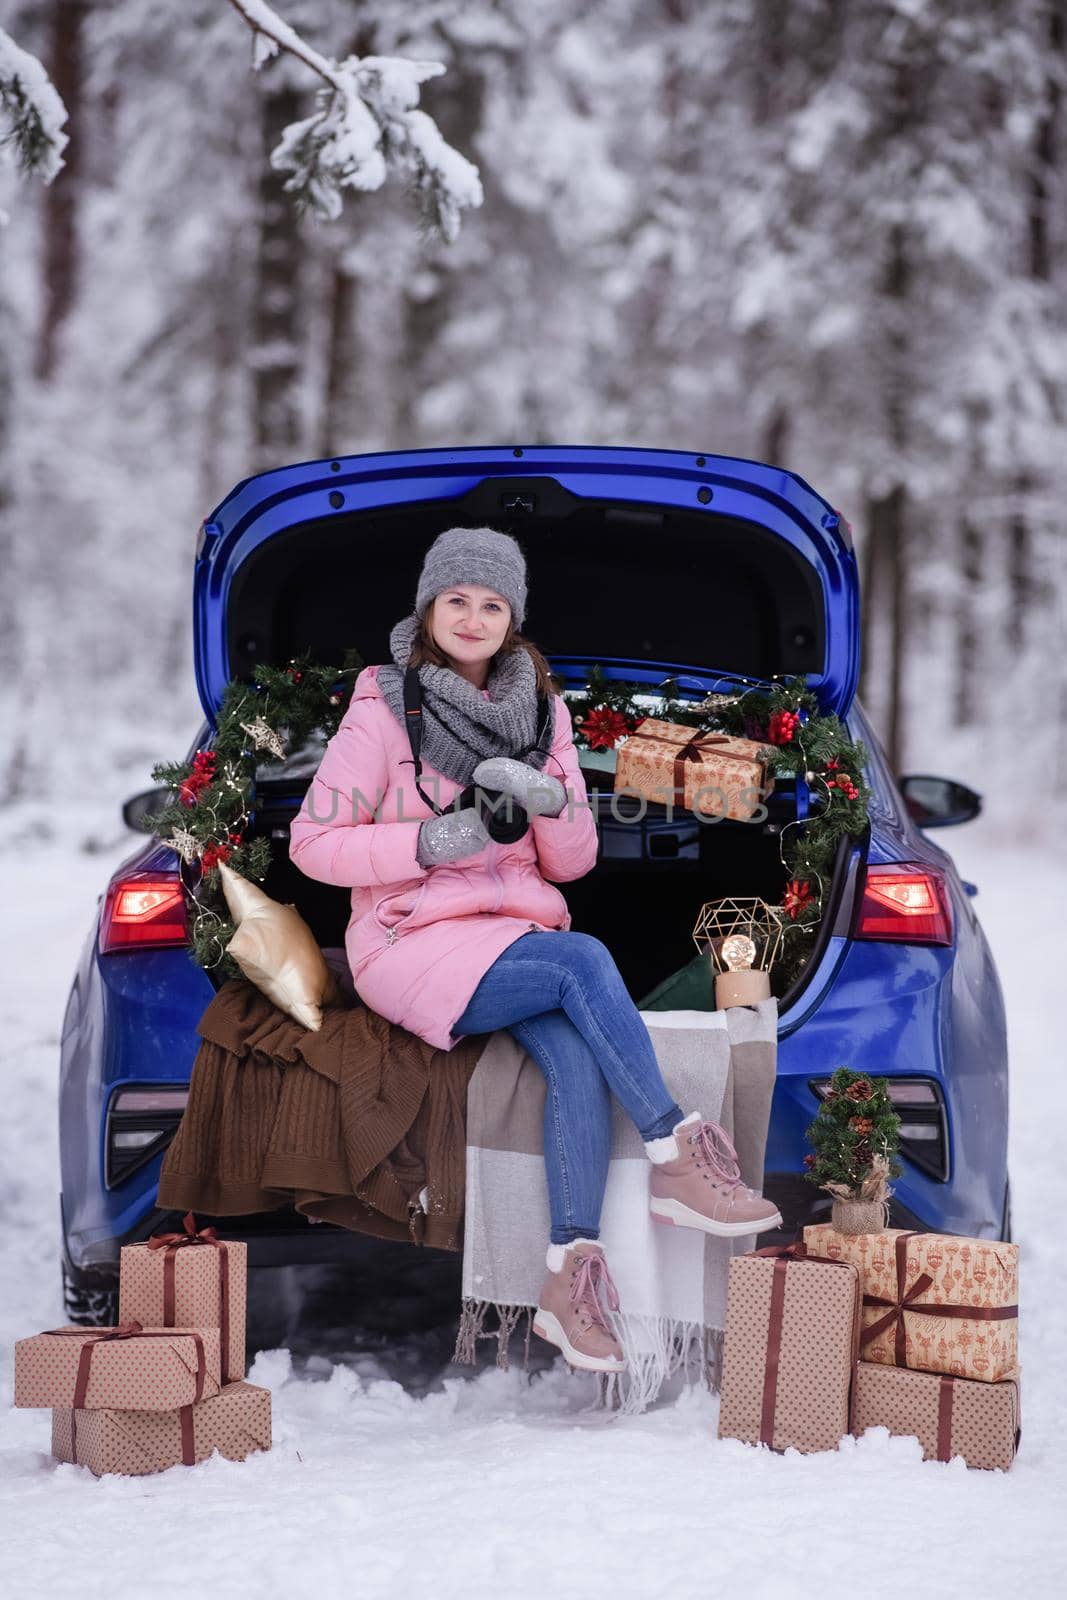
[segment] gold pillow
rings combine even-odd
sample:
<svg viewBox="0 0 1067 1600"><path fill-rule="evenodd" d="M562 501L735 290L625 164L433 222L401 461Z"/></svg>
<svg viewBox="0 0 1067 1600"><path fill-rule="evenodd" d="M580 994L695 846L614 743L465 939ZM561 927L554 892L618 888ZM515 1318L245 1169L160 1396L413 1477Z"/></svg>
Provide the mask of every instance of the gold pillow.
<svg viewBox="0 0 1067 1600"><path fill-rule="evenodd" d="M219 867L224 895L236 929L227 948L247 979L256 985L274 1004L313 1032L322 1027L322 1007L344 1005L342 996L311 930L294 906L273 901L261 888L220 861Z"/></svg>

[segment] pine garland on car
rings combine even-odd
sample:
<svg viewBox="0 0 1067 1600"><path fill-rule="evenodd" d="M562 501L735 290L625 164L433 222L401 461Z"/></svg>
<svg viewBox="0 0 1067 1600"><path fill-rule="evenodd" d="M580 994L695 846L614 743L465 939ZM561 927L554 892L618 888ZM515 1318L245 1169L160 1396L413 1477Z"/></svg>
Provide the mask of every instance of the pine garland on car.
<svg viewBox="0 0 1067 1600"><path fill-rule="evenodd" d="M261 883L272 861L269 839L246 837L257 806L255 776L264 764L280 763L319 732L328 740L338 728L363 662L357 652L348 650L341 668L319 663L307 652L282 667L258 666L250 681L232 679L224 691L212 748L197 751L190 762L159 764L151 770L154 782L172 790L175 797L143 823L197 872L183 873L191 911L190 946L195 962L224 976L240 975L225 951L232 934L217 867L223 860L245 877ZM782 957L775 967L778 986L791 980L806 961L807 941L821 921L825 889L841 836L862 834L867 826L870 791L860 777L868 756L862 744L852 741L837 716L821 714L803 676L700 700L680 698L676 677L657 686L610 679L594 665L584 693L567 695L579 748L612 748L649 714L696 728L708 726L775 745L775 774L803 777L818 808L800 822L786 824L779 840L780 857L790 877L781 903L786 919Z"/></svg>
<svg viewBox="0 0 1067 1600"><path fill-rule="evenodd" d="M699 700L677 698L678 680L672 677L657 686L606 679L599 664L591 668L585 693L567 696L579 748L611 749L647 716L736 735L774 746L774 775L804 780L811 792L812 810L806 818L784 824L779 840L779 855L788 877L781 904L785 917L785 936L775 975L779 991L795 977L807 959L811 939L822 918L825 896L840 838L863 835L868 825L870 790L861 777L869 757L865 747L851 738L837 715L823 713L803 674L722 694L710 694Z"/></svg>
<svg viewBox="0 0 1067 1600"><path fill-rule="evenodd" d="M217 732L211 748L198 750L189 762L160 764L151 769L154 782L173 791L173 799L142 824L181 856L190 916L190 949L195 962L225 978L241 974L225 950L234 931L222 891L218 866L221 861L252 881L263 882L271 863L271 842L266 837L248 838L249 826L257 809L256 774L264 765L280 764L320 731L327 740L337 731L363 663L355 650L348 650L342 668L317 663L307 651L283 667L256 666L251 682L235 678L226 685L217 719Z"/></svg>

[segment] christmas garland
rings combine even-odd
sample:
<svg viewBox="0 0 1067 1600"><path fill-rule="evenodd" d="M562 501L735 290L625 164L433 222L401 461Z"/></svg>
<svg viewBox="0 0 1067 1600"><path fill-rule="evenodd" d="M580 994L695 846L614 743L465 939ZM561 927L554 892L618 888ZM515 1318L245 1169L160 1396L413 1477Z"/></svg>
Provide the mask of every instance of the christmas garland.
<svg viewBox="0 0 1067 1600"><path fill-rule="evenodd" d="M280 668L263 665L254 669L252 681L231 680L222 696L213 748L197 750L189 762L160 764L151 769L154 782L173 791L173 798L143 824L199 873L182 874L190 904L190 948L195 962L224 976L240 976L226 948L233 933L217 868L223 861L245 877L261 883L272 863L269 839L246 837L257 806L256 773L264 764L281 763L318 732L331 739L342 719L363 661L350 649L341 668L320 664L307 653ZM783 826L778 849L789 879L781 902L785 937L776 970L777 987L789 981L806 961L806 943L821 921L825 890L841 836L862 834L867 826L870 791L859 776L868 761L864 746L851 740L837 716L820 714L816 697L799 676L726 695L709 695L698 701L679 697L677 679L668 679L655 691L640 683L610 680L594 665L583 694L567 693L579 749L612 749L648 715L698 728L712 727L774 746L776 775L804 778L812 792L813 811L806 819ZM646 710L637 699L653 701Z"/></svg>
<svg viewBox="0 0 1067 1600"><path fill-rule="evenodd" d="M666 679L657 691L637 682L607 680L599 666L592 667L585 693L567 696L579 749L612 749L648 716L699 728L710 728L774 746L774 775L804 780L811 792L812 811L806 818L784 824L779 839L779 856L789 878L781 902L785 936L775 975L779 990L801 970L823 913L825 894L841 837L862 835L868 826L870 790L861 777L869 756L863 744L852 740L837 715L823 713L804 676L798 675L726 694L709 694L701 700L679 699L677 678ZM638 698L656 700L652 710L638 704Z"/></svg>
<svg viewBox="0 0 1067 1600"><path fill-rule="evenodd" d="M228 978L242 975L225 950L233 934L217 866L224 861L243 876L262 883L272 862L269 838L247 839L249 826L259 805L255 774L265 764L280 764L321 730L327 740L337 731L362 664L357 652L349 650L340 669L315 662L307 652L281 668L264 665L254 668L253 681L231 680L224 691L212 748L197 750L190 762L160 764L151 769L154 781L174 793L163 809L146 818L143 825L177 852L186 868L198 867L198 874L182 872L190 911L190 949L195 962Z"/></svg>

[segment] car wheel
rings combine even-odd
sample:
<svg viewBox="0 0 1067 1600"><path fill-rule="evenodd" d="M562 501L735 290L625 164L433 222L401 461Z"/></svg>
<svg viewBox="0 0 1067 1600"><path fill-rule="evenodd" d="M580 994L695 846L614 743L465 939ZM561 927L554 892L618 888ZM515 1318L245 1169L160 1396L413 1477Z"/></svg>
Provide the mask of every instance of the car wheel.
<svg viewBox="0 0 1067 1600"><path fill-rule="evenodd" d="M1006 1182L1005 1187L1000 1236L1001 1240L1007 1242L1012 1242L1013 1236L1012 1230L1013 1225L1010 1175Z"/></svg>
<svg viewBox="0 0 1067 1600"><path fill-rule="evenodd" d="M79 1281L73 1277L65 1262L62 1268L62 1287L65 1312L69 1322L79 1325L92 1327L115 1326L117 1322L118 1306L118 1288L114 1281L104 1280L93 1282Z"/></svg>

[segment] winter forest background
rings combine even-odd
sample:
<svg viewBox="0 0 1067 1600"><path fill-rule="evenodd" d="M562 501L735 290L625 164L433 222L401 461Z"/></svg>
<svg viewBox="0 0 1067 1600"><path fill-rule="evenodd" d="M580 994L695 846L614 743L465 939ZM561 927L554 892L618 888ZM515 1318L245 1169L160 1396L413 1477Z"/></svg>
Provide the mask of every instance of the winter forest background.
<svg viewBox="0 0 1067 1600"><path fill-rule="evenodd" d="M181 757L200 720L191 671L190 582L195 530L205 514L247 473L303 457L465 443L623 443L760 457L798 471L848 516L860 545L866 615L864 698L898 767L963 777L1012 828L1050 821L1048 794L1067 790L1067 682L1063 646L1067 251L1064 0L388 0L287 0L276 9L327 57L394 55L443 63L421 100L447 140L478 166L484 193L450 244L423 234L400 184L352 194L333 222L298 215L268 159L284 128L314 108L316 77L284 54L252 70L249 29L225 0L1 0L0 25L45 65L69 111L64 166L51 186L0 178L0 478L0 689L7 748L0 789L26 840L60 826L31 803L55 779L75 809L89 792L114 809L160 759ZM708 566L708 661L714 661L715 570Z"/></svg>

